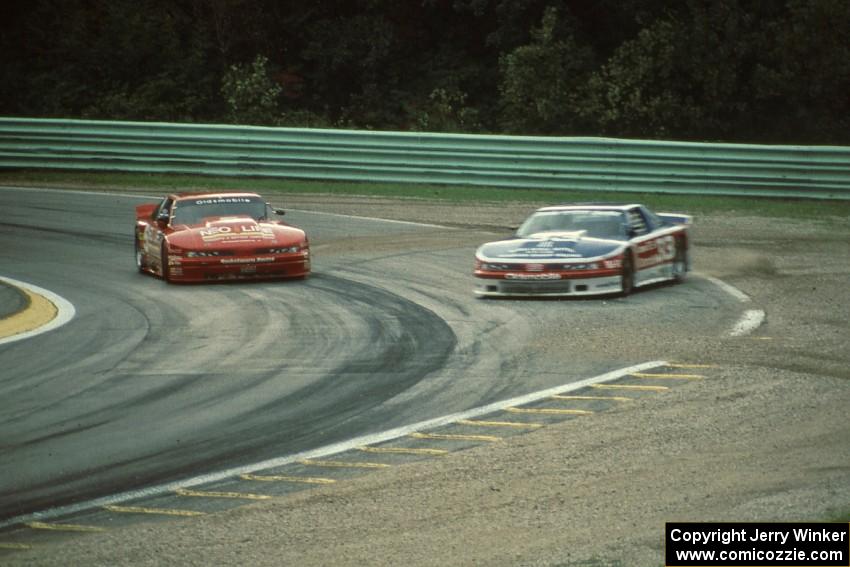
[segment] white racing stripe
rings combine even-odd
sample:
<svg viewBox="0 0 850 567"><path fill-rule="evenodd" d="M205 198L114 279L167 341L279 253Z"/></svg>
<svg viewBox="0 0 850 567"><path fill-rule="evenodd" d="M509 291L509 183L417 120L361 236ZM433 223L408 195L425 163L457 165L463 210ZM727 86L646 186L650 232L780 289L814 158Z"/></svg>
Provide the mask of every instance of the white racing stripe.
<svg viewBox="0 0 850 567"><path fill-rule="evenodd" d="M665 365L666 361L649 361L641 364L608 372L597 376L460 412L329 445L315 449L186 479L179 481L122 493L0 521L0 528L36 521L42 521L87 510L160 495L238 477L242 475L279 467L307 459L316 459L338 454L361 447L386 442L407 436L413 433L504 410L509 407L520 406L561 394L601 383L612 381L628 375Z"/></svg>

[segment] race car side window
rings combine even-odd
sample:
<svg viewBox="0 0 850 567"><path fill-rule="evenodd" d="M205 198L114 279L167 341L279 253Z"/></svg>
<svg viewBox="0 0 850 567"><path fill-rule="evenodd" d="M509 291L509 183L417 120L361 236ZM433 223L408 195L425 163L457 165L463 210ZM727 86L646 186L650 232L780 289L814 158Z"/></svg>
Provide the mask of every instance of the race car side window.
<svg viewBox="0 0 850 567"><path fill-rule="evenodd" d="M171 198L164 198L160 204L155 211L153 218L157 221L161 221L168 222L170 218L170 214L173 202Z"/></svg>
<svg viewBox="0 0 850 567"><path fill-rule="evenodd" d="M648 230L651 231L658 230L662 226L663 222L656 214L644 206L640 206L640 211L644 217L647 223Z"/></svg>
<svg viewBox="0 0 850 567"><path fill-rule="evenodd" d="M647 223L640 211L637 209L630 209L627 214L629 231L631 235L636 236L647 234L649 230Z"/></svg>

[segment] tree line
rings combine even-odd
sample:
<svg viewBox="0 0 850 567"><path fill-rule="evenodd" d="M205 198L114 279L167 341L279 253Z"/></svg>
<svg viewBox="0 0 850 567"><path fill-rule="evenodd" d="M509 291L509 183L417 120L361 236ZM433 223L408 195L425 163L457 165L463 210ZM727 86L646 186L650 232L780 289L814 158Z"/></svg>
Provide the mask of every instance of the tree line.
<svg viewBox="0 0 850 567"><path fill-rule="evenodd" d="M850 2L842 0L453 0L8 0L4 2L0 41L0 115L422 131L616 137L810 144L850 144Z"/></svg>

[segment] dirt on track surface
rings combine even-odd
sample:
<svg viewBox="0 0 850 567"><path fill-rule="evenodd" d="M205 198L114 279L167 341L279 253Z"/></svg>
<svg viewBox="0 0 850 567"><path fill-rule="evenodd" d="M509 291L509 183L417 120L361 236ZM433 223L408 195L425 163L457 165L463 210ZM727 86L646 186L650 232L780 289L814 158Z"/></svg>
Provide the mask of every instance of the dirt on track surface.
<svg viewBox="0 0 850 567"><path fill-rule="evenodd" d="M766 312L766 323L748 336L668 336L670 360L715 364L708 379L691 382L610 410L450 455L373 472L359 478L191 520L155 522L57 541L3 558L10 565L464 565L662 566L665 521L818 521L846 519L850 506L850 286L850 233L845 220L803 222L724 214L697 218L693 232L695 277L716 276L750 296L748 307ZM382 198L294 196L279 204L292 208L444 224L477 230L515 225L535 206L527 204L467 206Z"/></svg>

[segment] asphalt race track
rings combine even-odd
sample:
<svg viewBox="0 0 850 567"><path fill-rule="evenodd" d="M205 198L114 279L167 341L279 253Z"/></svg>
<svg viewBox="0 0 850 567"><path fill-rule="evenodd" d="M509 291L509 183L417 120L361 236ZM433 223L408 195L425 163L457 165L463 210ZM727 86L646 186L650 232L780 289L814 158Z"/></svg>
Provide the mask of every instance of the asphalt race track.
<svg viewBox="0 0 850 567"><path fill-rule="evenodd" d="M478 300L472 296L471 257L476 244L495 237L475 229L447 228L290 210L285 219L309 232L314 254L314 274L305 281L173 286L134 270L132 237L133 205L150 199L122 195L0 188L0 275L43 287L69 300L77 311L73 321L53 331L0 347L0 521L33 512L284 455L460 411L666 356L664 336L688 334L720 335L740 316L740 305L719 287L697 277L678 285L645 289L628 298L557 301Z"/></svg>

